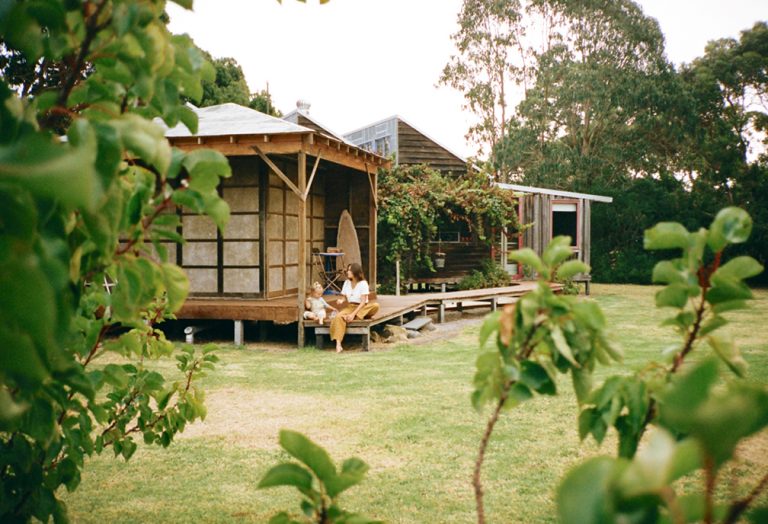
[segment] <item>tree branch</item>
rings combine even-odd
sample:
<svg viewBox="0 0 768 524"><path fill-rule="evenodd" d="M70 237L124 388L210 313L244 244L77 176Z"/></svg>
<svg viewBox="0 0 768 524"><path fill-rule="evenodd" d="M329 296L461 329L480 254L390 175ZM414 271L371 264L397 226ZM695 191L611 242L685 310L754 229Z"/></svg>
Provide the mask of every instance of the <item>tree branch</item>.
<svg viewBox="0 0 768 524"><path fill-rule="evenodd" d="M705 497L704 520L704 524L712 524L714 520L714 495L716 479L716 472L714 463L711 457L707 456L705 459L704 469L705 477Z"/></svg>
<svg viewBox="0 0 768 524"><path fill-rule="evenodd" d="M682 350L675 357L673 364L668 373L670 376L676 373L684 362L685 358L692 350L702 325L706 312L706 293L711 285L710 278L713 273L719 268L721 261L722 251L715 253L715 257L711 265L700 268L698 274L699 283L701 288L700 301L695 311L695 317L694 322L686 337ZM638 437L638 441L642 437L647 427L656 416L656 401L652 397L649 402L647 413Z"/></svg>
<svg viewBox="0 0 768 524"><path fill-rule="evenodd" d="M482 485L481 472L485 457L487 447L501 412L509 396L510 388L518 381L508 380L504 382L499 400L487 424L483 435L475 464L472 483L474 488L476 503L477 520L478 524L485 524L484 501L484 494ZM516 360L521 361L527 359L533 351L534 347L531 342L537 330L543 325L540 321L534 325L521 346L521 350L516 357Z"/></svg>
<svg viewBox="0 0 768 524"><path fill-rule="evenodd" d="M103 29L103 25L98 25L98 18L106 5L108 0L102 0L96 7L94 11L87 15L86 32L82 43L73 64L59 94L57 105L61 107L66 107L69 96L83 70L92 43L99 31ZM84 5L84 9L90 6L90 2Z"/></svg>
<svg viewBox="0 0 768 524"><path fill-rule="evenodd" d="M746 497L736 501L732 504L726 517L723 521L723 524L735 524L743 512L745 512L760 494L764 490L768 487L768 474L766 474Z"/></svg>

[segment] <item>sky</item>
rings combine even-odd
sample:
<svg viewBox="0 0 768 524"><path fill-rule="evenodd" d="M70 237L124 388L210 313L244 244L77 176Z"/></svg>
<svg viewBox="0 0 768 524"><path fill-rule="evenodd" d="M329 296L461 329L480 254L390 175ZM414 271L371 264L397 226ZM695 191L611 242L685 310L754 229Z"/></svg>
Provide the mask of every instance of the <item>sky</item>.
<svg viewBox="0 0 768 524"><path fill-rule="evenodd" d="M169 8L171 32L190 34L198 45L216 57L233 57L240 63L252 92L268 87L276 106L285 113L294 109L299 99L311 103L310 115L337 134L342 134L397 114L459 155L469 156L475 153L475 146L467 142L465 135L474 119L463 107L463 95L448 87L437 85L442 70L455 50L450 36L455 32L462 0L333 0L321 6L318 1L270 0L195 0L193 13L173 5ZM637 0L647 14L657 19L665 36L667 55L675 64L688 62L703 54L707 41L736 36L759 20L768 20L768 0Z"/></svg>

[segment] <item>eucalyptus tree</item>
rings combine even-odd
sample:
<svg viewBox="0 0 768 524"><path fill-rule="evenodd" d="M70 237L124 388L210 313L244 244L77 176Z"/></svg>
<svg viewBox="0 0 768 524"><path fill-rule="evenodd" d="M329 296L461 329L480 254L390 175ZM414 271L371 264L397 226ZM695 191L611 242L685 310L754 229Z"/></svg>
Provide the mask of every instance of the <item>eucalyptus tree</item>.
<svg viewBox="0 0 768 524"><path fill-rule="evenodd" d="M491 150L504 140L509 116L509 99L515 87L524 81L526 75L524 39L526 30L523 3L519 0L500 1L496 0L465 0L458 18L459 30L452 36L457 52L445 67L440 78L440 83L453 87L462 93L466 101L465 107L478 117L478 122L470 128L468 135L483 149Z"/></svg>
<svg viewBox="0 0 768 524"><path fill-rule="evenodd" d="M658 172L667 166L654 156L661 138L667 136L674 124L665 119L667 111L677 100L679 90L671 67L664 55L664 39L657 22L644 14L638 5L630 0L593 0L587 1L551 0L544 3L557 14L557 37L548 49L536 55L536 78L512 118L507 139L496 148L494 157L499 166L507 166L515 177L530 183L569 187L576 185L590 185L598 179L614 183L639 172Z"/></svg>

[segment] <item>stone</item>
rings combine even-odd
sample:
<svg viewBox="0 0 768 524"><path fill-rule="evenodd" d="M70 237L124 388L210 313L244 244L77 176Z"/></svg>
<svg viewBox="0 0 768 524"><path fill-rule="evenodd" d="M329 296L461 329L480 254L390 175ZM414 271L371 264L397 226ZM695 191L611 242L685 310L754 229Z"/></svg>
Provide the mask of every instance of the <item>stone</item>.
<svg viewBox="0 0 768 524"><path fill-rule="evenodd" d="M394 343L400 342L404 342L408 340L408 335L407 330L399 326L391 325L386 325L384 329L383 335L387 337L388 341Z"/></svg>
<svg viewBox="0 0 768 524"><path fill-rule="evenodd" d="M419 331L413 330L407 330L407 337L410 339L417 338L421 336L421 334Z"/></svg>
<svg viewBox="0 0 768 524"><path fill-rule="evenodd" d="M425 331L430 331L430 332L438 330L437 329L437 327L432 323L428 323L430 324L427 324L421 329Z"/></svg>
<svg viewBox="0 0 768 524"><path fill-rule="evenodd" d="M385 338L378 332L376 331L371 331L371 341L374 343L379 343L386 342Z"/></svg>

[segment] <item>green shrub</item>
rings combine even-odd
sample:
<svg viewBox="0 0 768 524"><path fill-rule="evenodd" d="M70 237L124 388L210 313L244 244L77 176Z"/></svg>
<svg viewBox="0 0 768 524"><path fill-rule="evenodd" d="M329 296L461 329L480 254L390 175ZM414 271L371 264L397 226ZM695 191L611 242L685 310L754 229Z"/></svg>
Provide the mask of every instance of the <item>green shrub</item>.
<svg viewBox="0 0 768 524"><path fill-rule="evenodd" d="M509 285L510 279L510 275L498 264L491 260L485 260L480 270L475 270L461 280L458 285L459 289L464 290L479 289L495 287L501 287Z"/></svg>

